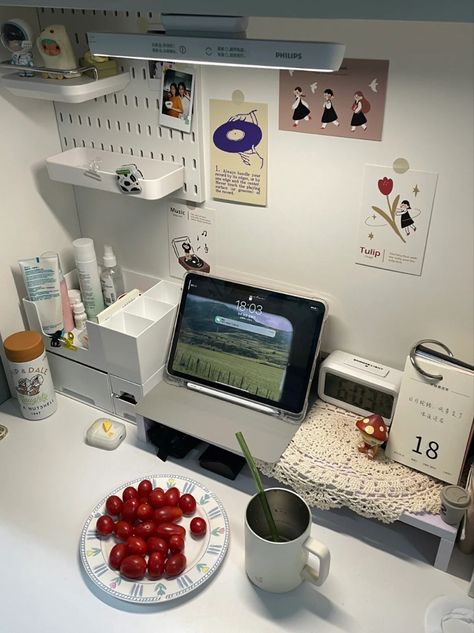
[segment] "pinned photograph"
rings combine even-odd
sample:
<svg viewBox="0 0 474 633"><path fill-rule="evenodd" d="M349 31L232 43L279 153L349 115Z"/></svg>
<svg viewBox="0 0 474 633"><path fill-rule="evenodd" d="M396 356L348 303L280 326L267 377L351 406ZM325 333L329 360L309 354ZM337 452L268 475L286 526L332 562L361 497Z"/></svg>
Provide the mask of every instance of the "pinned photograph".
<svg viewBox="0 0 474 633"><path fill-rule="evenodd" d="M159 121L161 125L182 131L187 133L191 132L192 110L194 91L194 83L195 75L193 69L189 67L170 65L163 66L162 83L162 98Z"/></svg>

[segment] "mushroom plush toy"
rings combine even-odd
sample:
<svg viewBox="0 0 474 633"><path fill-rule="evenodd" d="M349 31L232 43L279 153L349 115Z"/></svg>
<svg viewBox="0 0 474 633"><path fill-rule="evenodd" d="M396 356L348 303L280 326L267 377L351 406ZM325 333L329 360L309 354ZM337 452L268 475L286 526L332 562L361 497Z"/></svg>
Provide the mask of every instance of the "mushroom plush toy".
<svg viewBox="0 0 474 633"><path fill-rule="evenodd" d="M382 417L377 414L373 414L357 421L356 425L362 436L362 441L358 446L358 451L366 454L369 459L373 460L382 444L388 440L388 432L387 427Z"/></svg>

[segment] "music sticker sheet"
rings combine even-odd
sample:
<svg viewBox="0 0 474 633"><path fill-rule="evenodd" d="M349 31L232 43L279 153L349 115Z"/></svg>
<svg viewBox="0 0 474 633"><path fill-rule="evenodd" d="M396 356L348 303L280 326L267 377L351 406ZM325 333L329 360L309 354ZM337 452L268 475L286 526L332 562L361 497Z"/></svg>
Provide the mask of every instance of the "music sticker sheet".
<svg viewBox="0 0 474 633"><path fill-rule="evenodd" d="M170 276L182 279L187 272L197 272L210 273L214 264L214 255L215 251L214 238L215 215L214 210L203 207L191 207L185 204L171 201L169 208L168 217L169 258Z"/></svg>
<svg viewBox="0 0 474 633"><path fill-rule="evenodd" d="M355 262L362 265L421 276L424 258L426 249L438 174L407 169L401 173L393 168L367 164L355 248Z"/></svg>

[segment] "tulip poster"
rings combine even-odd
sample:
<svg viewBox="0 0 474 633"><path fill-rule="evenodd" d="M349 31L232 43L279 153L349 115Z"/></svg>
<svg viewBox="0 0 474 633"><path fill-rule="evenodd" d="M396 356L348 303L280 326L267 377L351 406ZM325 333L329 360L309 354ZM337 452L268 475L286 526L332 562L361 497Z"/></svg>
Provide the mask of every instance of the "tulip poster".
<svg viewBox="0 0 474 633"><path fill-rule="evenodd" d="M383 269L421 276L437 182L437 174L406 169L401 172L391 167L367 165L366 169L356 251L356 263Z"/></svg>

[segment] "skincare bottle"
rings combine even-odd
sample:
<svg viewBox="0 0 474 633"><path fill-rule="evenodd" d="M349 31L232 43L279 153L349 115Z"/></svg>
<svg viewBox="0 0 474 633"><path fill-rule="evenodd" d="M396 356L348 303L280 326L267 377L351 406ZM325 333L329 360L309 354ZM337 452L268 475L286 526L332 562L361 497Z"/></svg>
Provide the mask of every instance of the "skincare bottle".
<svg viewBox="0 0 474 633"><path fill-rule="evenodd" d="M104 247L103 266L100 277L103 297L106 308L107 307L113 304L124 292L124 284L123 275L120 267L117 263L115 255L111 246L105 244Z"/></svg>
<svg viewBox="0 0 474 633"><path fill-rule="evenodd" d="M95 319L98 313L104 309L104 305L101 288L98 266L92 238L80 238L73 241L76 266L85 310L89 319Z"/></svg>
<svg viewBox="0 0 474 633"><path fill-rule="evenodd" d="M74 320L76 328L80 330L84 329L86 324L87 316L84 307L84 303L80 302L73 305Z"/></svg>
<svg viewBox="0 0 474 633"><path fill-rule="evenodd" d="M73 305L82 301L82 297L80 291L77 289L69 289L68 292L69 302L72 310Z"/></svg>

